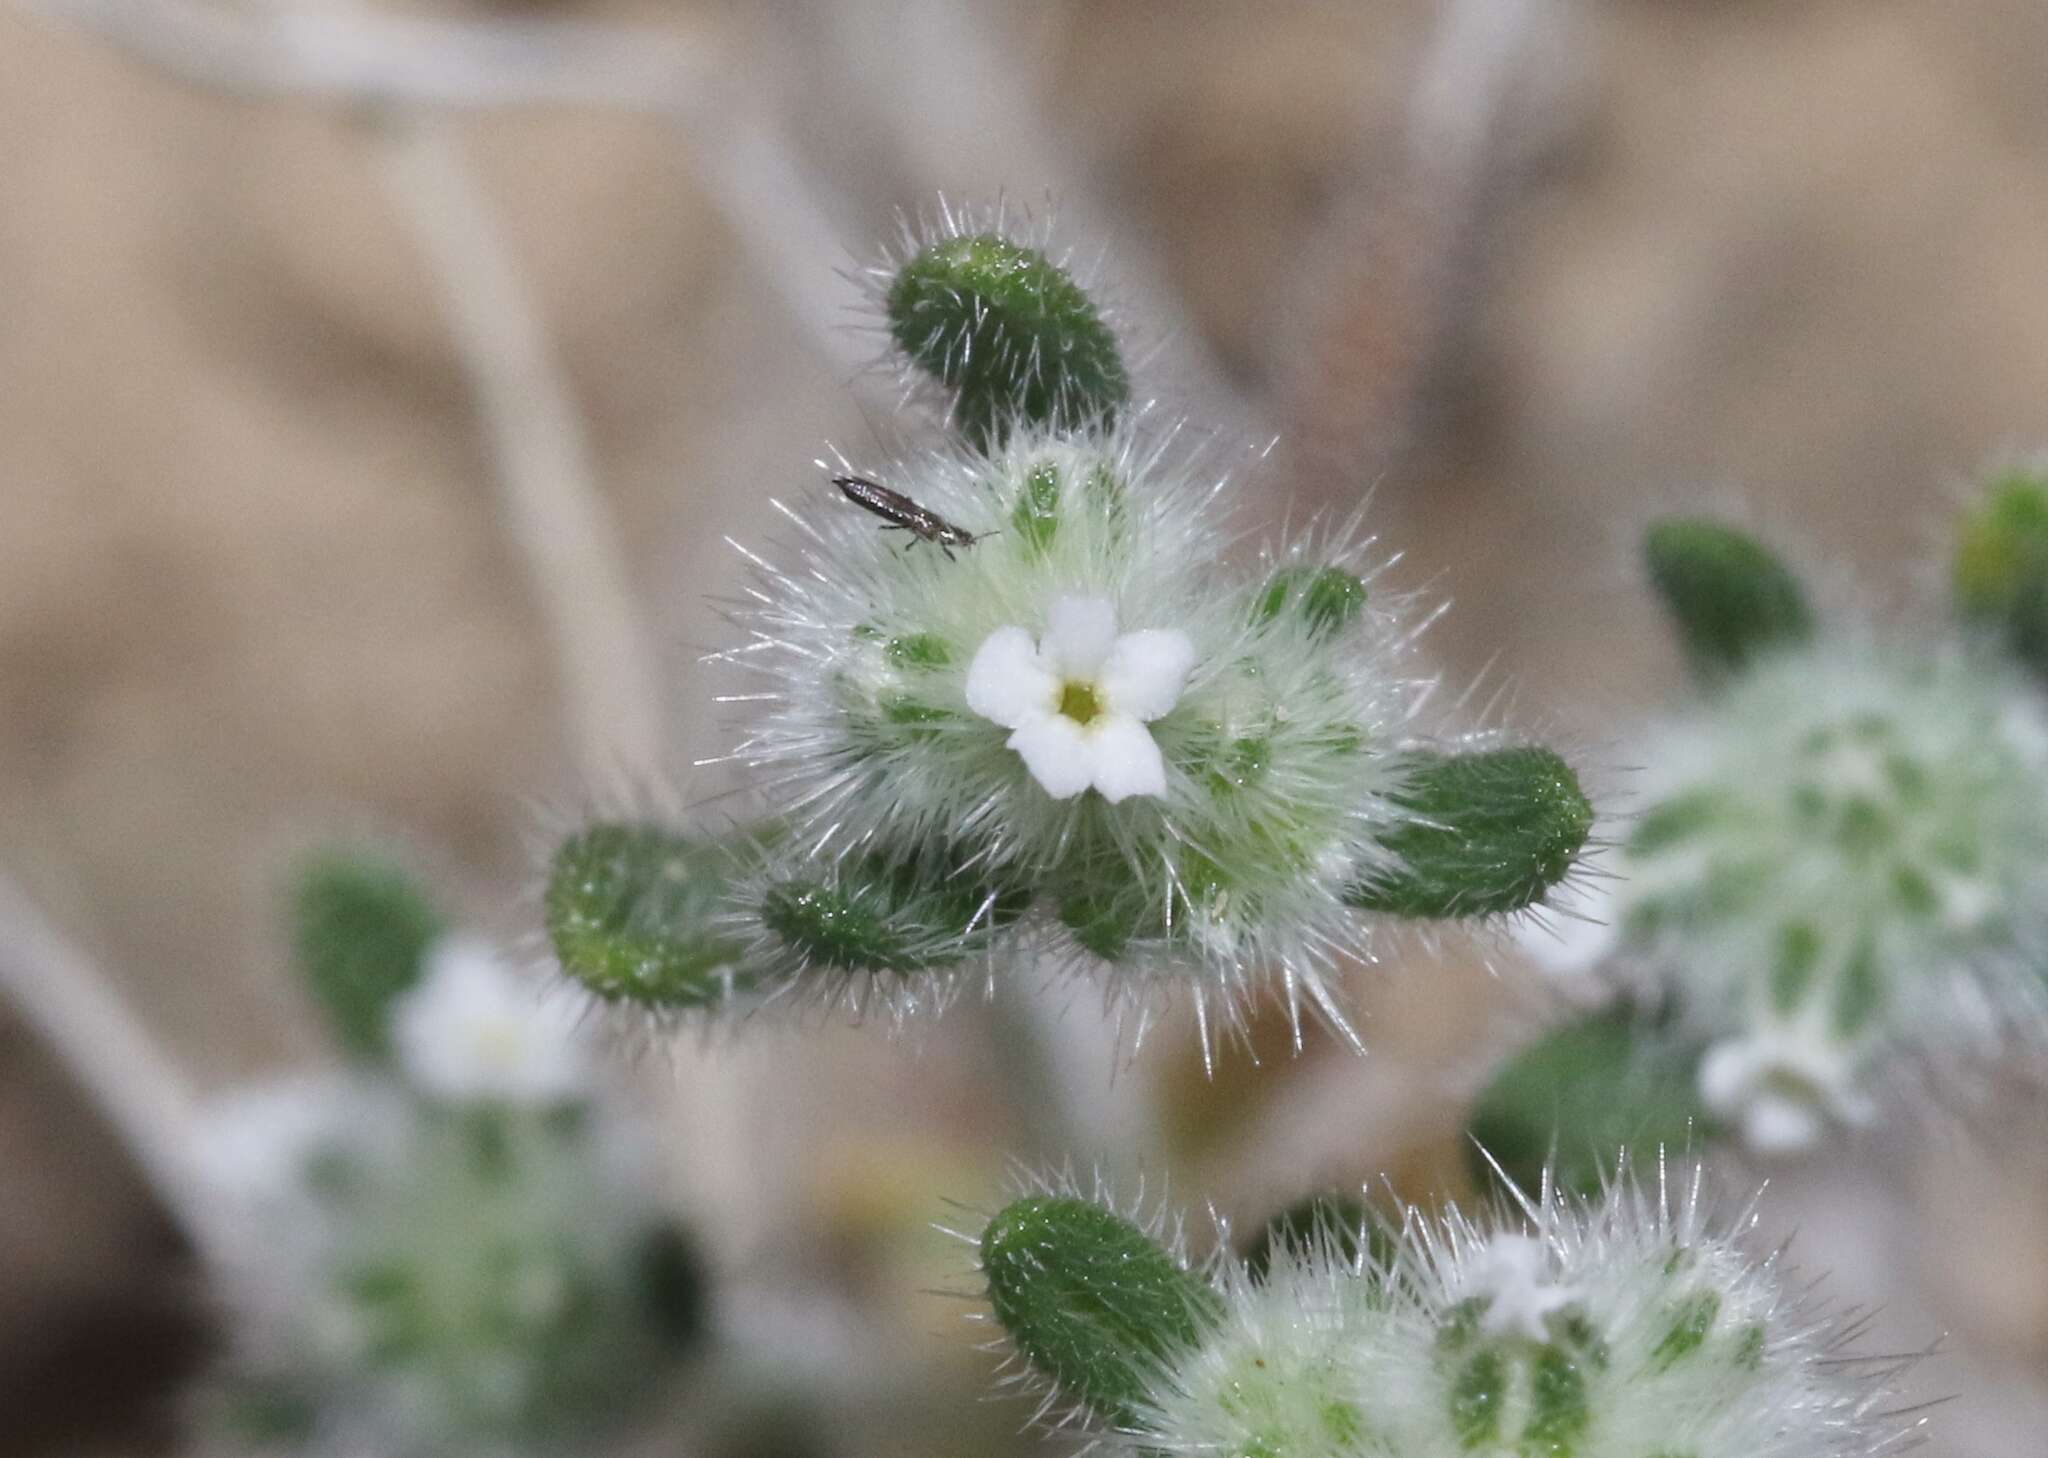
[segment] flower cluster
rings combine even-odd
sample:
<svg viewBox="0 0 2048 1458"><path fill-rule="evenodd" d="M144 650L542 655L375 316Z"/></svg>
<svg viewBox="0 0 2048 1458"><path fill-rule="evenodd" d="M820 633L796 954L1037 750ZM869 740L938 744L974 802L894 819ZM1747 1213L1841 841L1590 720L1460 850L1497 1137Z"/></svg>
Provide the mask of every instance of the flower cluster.
<svg viewBox="0 0 2048 1458"><path fill-rule="evenodd" d="M1741 1246L1755 1213L1718 1223L1702 1201L1699 1172L1669 1183L1661 1169L1654 1190L1620 1177L1589 1201L1545 1191L1494 1221L1410 1211L1397 1234L1327 1224L1275 1245L1262 1268L1225 1256L1198 1268L1099 1204L1058 1193L1027 1195L995 1216L979 1240L994 1315L1049 1401L1120 1452L1266 1458L1456 1458L1543 1454L1547 1458L1876 1458L1909 1445L1919 1420L1888 1410L1903 1362L1853 1357L1853 1323L1829 1315L1771 1254L1756 1260Z"/></svg>
<svg viewBox="0 0 2048 1458"><path fill-rule="evenodd" d="M737 990L903 1013L943 1002L962 982L1036 959L1095 972L1116 991L1192 986L1200 1009L1234 1017L1252 986L1277 986L1296 1020L1308 1010L1349 1031L1330 985L1339 957L1367 954L1374 917L1481 918L1523 910L1571 871L1592 819L1569 766L1546 749L1494 740L1427 741L1416 718L1427 687L1403 601L1382 589L1357 521L1240 551L1235 480L1214 465L1220 446L1133 403L1112 325L1039 240L1009 237L1002 220L950 213L874 270L874 295L915 396L937 400L952 437L858 473L846 461L784 512L795 539L776 553L748 554L754 579L732 616L743 640L713 660L747 677L730 698L745 714L733 761L749 769L768 816L725 837L723 871L706 870L691 838L644 823L589 827L559 852L549 887L549 924L564 969L603 999L662 1009L711 1005ZM721 911L650 933L649 901L676 904L674 871L693 853ZM643 847L638 863L593 857L590 836ZM612 928L632 928L633 955L616 956ZM714 965L688 951L716 945Z"/></svg>
<svg viewBox="0 0 2048 1458"><path fill-rule="evenodd" d="M1276 551L1247 583L1216 571L1228 531L1220 489L1175 468L1165 446L1141 450L1129 436L1066 438L1019 432L995 458L933 454L898 474L923 504L981 537L954 561L932 550L901 551L856 510L830 510L800 519L806 539L792 568L764 574L758 607L744 615L751 642L730 659L769 677L772 692L737 755L775 784L802 859L877 856L894 866L943 845L951 860L929 874L940 886L966 875L980 888L941 921L924 904L907 914L952 964L977 940L992 946L1034 894L1048 901L1069 952L1229 987L1258 968L1284 969L1302 997L1321 1000L1329 950L1363 944L1351 892L1392 862L1385 834L1406 817L1399 803L1408 717L1418 689L1393 611L1372 602L1355 545ZM763 894L758 956L772 956L771 938L809 962L833 960L838 946L792 928ZM842 963L873 962L848 945ZM1006 946L1032 946L1026 926ZM898 969L933 959L903 953Z"/></svg>
<svg viewBox="0 0 2048 1458"><path fill-rule="evenodd" d="M1886 645L1815 631L1792 577L1756 543L1704 524L1672 525L1652 534L1652 561L1712 691L1640 739L1631 756L1643 765L1641 811L1610 864L1615 876L1587 911L1605 926L1547 951L1554 963L1606 963L1632 985L1639 1004L1662 1007L1669 1035L1696 1049L1700 1111L1764 1153L1806 1148L1834 1127L1866 1123L1904 1070L1951 1076L2015 1040L2040 1044L2048 1027L2048 834L2048 717L2016 667L1958 644Z"/></svg>
<svg viewBox="0 0 2048 1458"><path fill-rule="evenodd" d="M700 1322L703 1279L690 1244L656 1202L649 1154L636 1128L603 1100L561 1001L547 1002L480 940L446 932L414 945L392 927L427 927L417 896L390 870L335 860L312 877L301 933L349 929L350 977L318 954L308 959L341 1032L390 1050L389 1060L366 1058L347 1074L257 1084L220 1099L203 1122L199 1166L214 1205L220 1273L237 1321L233 1347L212 1406L224 1435L244 1445L317 1453L545 1452L626 1417L654 1390ZM372 970L366 953L379 947L400 955Z"/></svg>

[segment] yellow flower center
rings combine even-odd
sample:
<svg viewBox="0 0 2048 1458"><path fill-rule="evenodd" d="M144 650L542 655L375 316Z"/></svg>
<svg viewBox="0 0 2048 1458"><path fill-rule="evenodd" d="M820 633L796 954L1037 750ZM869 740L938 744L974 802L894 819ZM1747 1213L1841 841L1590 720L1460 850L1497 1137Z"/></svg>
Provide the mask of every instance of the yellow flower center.
<svg viewBox="0 0 2048 1458"><path fill-rule="evenodd" d="M1062 688L1058 709L1059 713L1083 725L1090 723L1102 713L1102 708L1095 685L1087 681L1066 681Z"/></svg>

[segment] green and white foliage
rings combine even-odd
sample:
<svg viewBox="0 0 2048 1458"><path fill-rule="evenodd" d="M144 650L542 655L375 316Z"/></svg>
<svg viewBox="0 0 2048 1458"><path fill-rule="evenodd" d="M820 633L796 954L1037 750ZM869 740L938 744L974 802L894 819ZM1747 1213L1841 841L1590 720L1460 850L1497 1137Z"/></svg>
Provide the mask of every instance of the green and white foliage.
<svg viewBox="0 0 2048 1458"><path fill-rule="evenodd" d="M1006 218L948 211L871 271L872 295L899 366L940 407L951 437L874 463L840 461L781 509L786 542L747 554L752 578L730 614L741 640L711 660L736 674L737 748L766 818L712 839L626 823L588 827L558 851L547 891L548 924L562 967L604 1002L663 1012L741 1001L835 1006L899 1019L1026 967L1090 974L1144 1026L1162 990L1189 991L1204 1023L1233 1027L1254 990L1276 989L1299 1030L1305 1012L1352 1036L1332 984L1341 958L1370 956L1381 919L1499 918L1535 904L1573 870L1593 817L1570 767L1549 750L1498 738L1428 739L1417 714L1431 686L1412 649L1419 617L1375 580L1381 561L1357 519L1249 542L1236 460L1215 439L1136 404L1110 320L1038 237L1006 234Z"/></svg>
<svg viewBox="0 0 2048 1458"><path fill-rule="evenodd" d="M1614 876L1577 907L1598 923L1536 953L1575 967L1605 964L1659 1020L1659 1034L1690 1053L1703 1113L1763 1154L1804 1148L1838 1127L1871 1121L1887 1093L1956 1087L2004 1050L2048 1050L2048 716L2022 669L1987 648L1937 640L1881 642L1848 631L1817 631L1793 576L1760 545L1727 528L1692 522L1661 525L1650 533L1652 569L1707 688L1691 706L1636 736L1625 756L1641 766L1638 814L1608 865Z"/></svg>
<svg viewBox="0 0 2048 1458"><path fill-rule="evenodd" d="M233 1325L232 1348L210 1392L211 1429L241 1450L343 1455L536 1454L572 1451L645 1410L703 1323L705 1280L692 1244L656 1199L653 1153L636 1125L603 1098L566 999L532 985L477 938L445 934L422 946L407 977L384 970L346 985L398 991L374 1011L367 995L326 1000L349 1048L376 1051L347 1074L261 1083L225 1096L203 1117L198 1164L212 1204L213 1252ZM314 864L299 888L301 915L345 882L357 910L371 905L359 890L373 884L397 926L362 928L366 947L410 945L398 932L421 925L426 898L387 867L341 877L339 855ZM339 985L326 956L306 956L306 973L324 994Z"/></svg>
<svg viewBox="0 0 2048 1458"><path fill-rule="evenodd" d="M1903 1361L1855 1356L1856 1323L1826 1312L1775 1255L1750 1254L1754 1209L1717 1221L1703 1199L1697 1170L1669 1179L1661 1168L1653 1189L1621 1176L1591 1199L1544 1191L1477 1221L1453 1208L1437 1217L1410 1210L1399 1234L1333 1231L1276 1246L1262 1275L1226 1256L1194 1269L1136 1225L1078 1196L1031 1195L995 1216L980 1241L995 1316L1026 1372L1048 1395L1041 1414L1069 1419L1116 1452L1255 1458L1876 1458L1912 1444L1921 1420L1892 1410ZM1058 1342L1064 1328L1086 1340Z"/></svg>
<svg viewBox="0 0 2048 1458"><path fill-rule="evenodd" d="M2036 1036L2043 1019L2041 957L2048 948L2048 732L2028 688L2011 672L1956 652L1829 644L1771 657L1720 695L1646 741L1646 807L1620 850L1611 917L1622 947L1672 996L1684 1026L1708 1047L1699 1073L1705 1102L1761 1150L1805 1145L1830 1122L1862 1122L1885 1075L1915 1050L1943 1066L1989 1054L2010 1031Z"/></svg>

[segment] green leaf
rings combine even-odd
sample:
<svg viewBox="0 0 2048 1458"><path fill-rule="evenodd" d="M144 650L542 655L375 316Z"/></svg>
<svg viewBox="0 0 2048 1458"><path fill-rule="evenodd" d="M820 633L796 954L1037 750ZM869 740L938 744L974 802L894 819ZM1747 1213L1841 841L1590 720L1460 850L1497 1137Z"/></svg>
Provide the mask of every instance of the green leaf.
<svg viewBox="0 0 2048 1458"><path fill-rule="evenodd" d="M1352 888L1350 900L1363 908L1397 916L1432 919L1478 917L1517 911L1537 902L1570 871L1590 834L1595 814L1570 766L1552 751L1537 745L1448 755L1429 754L1413 757L1408 781L1395 799L1413 818L1396 825L1382 839L1398 862Z"/></svg>
<svg viewBox="0 0 2048 1458"><path fill-rule="evenodd" d="M1070 1401L1084 1403L1108 1424L1133 1426L1151 1375L1167 1360L1199 1343L1220 1314L1216 1295L1131 1222L1090 1202L1070 1197L1032 1196L1014 1201L989 1222L980 1241L980 1259L995 1315L1021 1354Z"/></svg>
<svg viewBox="0 0 2048 1458"><path fill-rule="evenodd" d="M345 1050L358 1058L381 1058L388 1050L389 1005L419 980L428 950L447 928L423 890L399 864L374 854L336 849L320 853L301 868L292 892L293 945L297 962Z"/></svg>
<svg viewBox="0 0 2048 1458"><path fill-rule="evenodd" d="M1959 526L1952 570L1956 604L1963 617L1998 631L2011 651L2036 672L2048 672L2048 476L2033 470L2017 470L1994 479L1985 495Z"/></svg>
<svg viewBox="0 0 2048 1458"><path fill-rule="evenodd" d="M1624 1150L1648 1159L1660 1148L1684 1149L1712 1126L1696 1091L1699 1049L1683 1044L1630 1006L1608 1009L1557 1028L1508 1062L1476 1101L1466 1128L1472 1140L1475 1173L1483 1180L1498 1177L1486 1155L1510 1181L1527 1192L1537 1189L1547 1165L1558 1187L1588 1195L1597 1193Z"/></svg>
<svg viewBox="0 0 2048 1458"><path fill-rule="evenodd" d="M1112 421L1130 402L1129 382L1115 337L1086 293L1044 253L991 232L939 239L925 246L899 270L887 294L886 311L893 340L912 362L952 395L951 423L976 449L995 450L1018 421L1068 432Z"/></svg>
<svg viewBox="0 0 2048 1458"><path fill-rule="evenodd" d="M605 1001L666 1009L698 1008L716 1004L727 996L727 973L740 956L740 948L714 920L727 908L730 879L736 868L736 851L724 845L691 838L650 823L598 822L563 840L552 860L543 903L545 925L563 972ZM735 989L748 985L742 975L732 981Z"/></svg>
<svg viewBox="0 0 2048 1458"><path fill-rule="evenodd" d="M1758 540L1725 524L1700 518L1670 518L1654 524L1645 535L1644 550L1651 581L1670 614L1692 670L1702 682L1714 683L1742 670L1761 652L1806 641L1813 633L1813 620L1803 589L1794 574Z"/></svg>

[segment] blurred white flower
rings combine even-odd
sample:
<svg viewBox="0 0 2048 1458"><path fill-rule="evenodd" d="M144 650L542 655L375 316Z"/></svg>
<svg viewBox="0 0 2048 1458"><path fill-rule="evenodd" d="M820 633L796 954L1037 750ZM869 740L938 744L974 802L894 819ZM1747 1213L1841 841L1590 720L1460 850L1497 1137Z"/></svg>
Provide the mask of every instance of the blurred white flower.
<svg viewBox="0 0 2048 1458"><path fill-rule="evenodd" d="M1541 1241L1525 1235L1509 1233L1496 1236L1475 1254L1465 1280L1467 1295L1486 1302L1479 1327L1487 1335L1518 1337L1539 1343L1548 1339L1548 1319L1571 1303L1574 1293L1556 1281L1549 1252Z"/></svg>
<svg viewBox="0 0 2048 1458"><path fill-rule="evenodd" d="M1055 799L1068 799L1092 787L1113 805L1133 795L1160 796L1166 790L1165 763L1147 725L1177 705L1196 656L1187 634L1169 628L1119 634L1115 605L1106 598L1067 596L1053 602L1045 633L1035 642L1024 627L1002 626L985 637L970 666L966 686L967 703L976 713L1014 731L1006 743L1021 756L1040 785Z"/></svg>
<svg viewBox="0 0 2048 1458"><path fill-rule="evenodd" d="M1721 1040L1708 1050L1699 1069L1700 1096L1710 1112L1738 1127L1748 1147L1763 1155L1790 1154L1810 1148L1823 1138L1831 1121L1852 1126L1867 1123L1875 1114L1873 1102L1857 1090L1857 1064L1837 1042L1800 1025L1768 1024L1743 1036Z"/></svg>
<svg viewBox="0 0 2048 1458"><path fill-rule="evenodd" d="M393 1041L405 1074L423 1093L452 1102L498 1102L521 1106L540 1106L577 1101L589 1091L589 1072L573 1006L560 999L544 999L539 989L522 984L490 945L473 937L456 935L445 938L430 952L421 981L395 1002L392 1024Z"/></svg>

